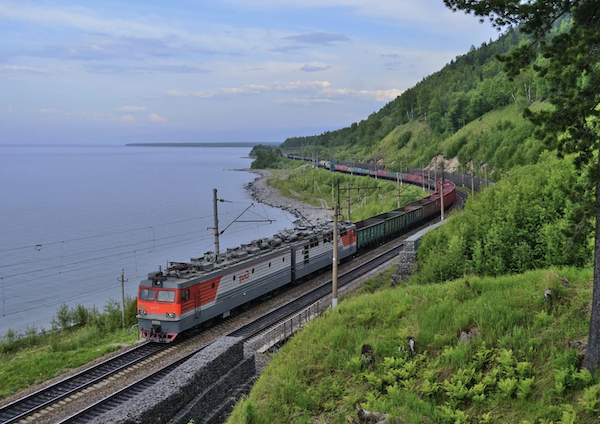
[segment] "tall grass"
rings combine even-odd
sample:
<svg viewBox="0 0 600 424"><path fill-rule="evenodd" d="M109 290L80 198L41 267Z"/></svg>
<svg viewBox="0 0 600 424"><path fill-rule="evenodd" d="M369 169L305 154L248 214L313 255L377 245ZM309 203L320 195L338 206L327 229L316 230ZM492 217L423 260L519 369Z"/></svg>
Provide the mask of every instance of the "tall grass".
<svg viewBox="0 0 600 424"><path fill-rule="evenodd" d="M121 343L133 343L136 339L136 333L127 329L136 322L137 302L135 298L126 297L126 328L122 328L121 304L111 299L101 313L96 307L86 308L81 304L71 308L64 304L60 306L52 320L53 329L48 331L34 327L28 328L25 334L18 334L10 329L0 341L0 399L8 397L18 390L57 376L70 368L78 367L119 348Z"/></svg>
<svg viewBox="0 0 600 424"><path fill-rule="evenodd" d="M592 271L567 268L558 270L544 270L495 278L468 277L437 285L404 285L392 289L379 285L378 292L342 300L337 309L312 322L277 354L243 404L237 406L228 423L247 423L247 405L252 405L252 423L285 422L347 422L347 416L355 416L355 404L369 410L390 413L390 422L420 423L424 422L461 423L493 422L538 423L560 422L566 414L582 423L598 422L598 399L594 398L600 378L578 370L581 358L575 342L586 339L589 322L588 306ZM368 343L373 349L375 360L373 365L361 360L361 347ZM417 341L417 355L410 355L407 340L410 335ZM555 297L551 306L542 299L546 288L551 288ZM462 332L474 334L469 344L460 343L458 338ZM556 272L571 281L566 288L556 276Z"/></svg>

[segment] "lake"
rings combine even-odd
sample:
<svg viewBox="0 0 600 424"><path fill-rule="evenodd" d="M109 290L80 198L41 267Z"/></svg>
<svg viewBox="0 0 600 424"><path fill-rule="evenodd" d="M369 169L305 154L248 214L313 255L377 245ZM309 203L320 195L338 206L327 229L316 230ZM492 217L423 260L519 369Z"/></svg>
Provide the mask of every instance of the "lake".
<svg viewBox="0 0 600 424"><path fill-rule="evenodd" d="M239 220L256 222L233 223L220 238L221 251L258 238L268 237L284 228L292 227L295 218L287 212L261 204L254 204L243 186L257 177L253 174L234 170L249 167L252 160L247 157L250 148L228 147L50 146L6 146L0 146L1 169L0 228L2 232L0 251L0 338L9 328L23 333L28 328L50 328L50 320L61 304L103 307L111 298L121 302L121 273L124 272L126 294L135 296L139 281L169 261L186 261L213 249L213 196L213 188L218 189L219 204L219 227L221 231L247 209Z"/></svg>

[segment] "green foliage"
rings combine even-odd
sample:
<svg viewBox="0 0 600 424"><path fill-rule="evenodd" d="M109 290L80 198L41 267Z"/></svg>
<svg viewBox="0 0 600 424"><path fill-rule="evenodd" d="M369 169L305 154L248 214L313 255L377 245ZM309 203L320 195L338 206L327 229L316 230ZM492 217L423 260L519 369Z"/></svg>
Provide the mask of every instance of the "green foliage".
<svg viewBox="0 0 600 424"><path fill-rule="evenodd" d="M322 169L316 169L307 166L303 166L290 171L275 172L273 176L267 180L268 184L280 190L282 194L322 208L322 199L329 207L338 199L338 186L341 205L341 211L344 216L347 209L345 203L346 195L346 184L350 182L350 187L354 189L350 190L351 215L352 220L356 221L392 210L397 208L397 185L390 181L369 179L362 176L355 176L333 172ZM427 191L423 192L421 188L412 185L404 184L400 200L402 205L419 199L429 194ZM372 187L369 189L356 189L365 186Z"/></svg>
<svg viewBox="0 0 600 424"><path fill-rule="evenodd" d="M253 169L284 169L289 167L290 162L291 161L283 157L280 149L270 146L255 146L251 153L256 159L252 162L251 167ZM297 167L297 163L293 165Z"/></svg>
<svg viewBox="0 0 600 424"><path fill-rule="evenodd" d="M398 138L398 142L397 146L398 150L399 150L406 146L410 140L412 136L412 133L409 129L409 131L402 132Z"/></svg>
<svg viewBox="0 0 600 424"><path fill-rule="evenodd" d="M354 405L373 411L389 413L391 422L421 423L426 422L466 422L470 423L527 422L539 424L577 419L584 423L595 422L594 410L597 406L599 390L585 389L597 383L591 374L577 369L578 354L572 350L565 351L565 342L587 336L587 325L577 305L585 303L590 293L589 280L592 271L568 268L492 278L471 276L469 289L463 279L436 285L404 284L402 288L342 299L337 311L327 311L323 317L313 321L278 353L259 379L248 399L254 403L258 423L293 422L299 416L306 422L348 422L348 417L355 417ZM543 310L543 291L550 286L557 297L551 320L541 329L539 311ZM481 331L467 344L457 342L456 334L476 327ZM231 416L229 423L247 423L245 407L242 402ZM373 348L375 363L361 361L361 347L365 343ZM420 354L412 356L405 350L408 335L416 338ZM560 398L554 390L555 379L565 386ZM569 288L563 288L555 273L569 279ZM572 409L558 405L569 403Z"/></svg>
<svg viewBox="0 0 600 424"><path fill-rule="evenodd" d="M595 416L599 411L598 407L600 400L600 386L596 385L597 386L589 387L585 388L583 396L578 400L578 404L582 406L585 410L587 414Z"/></svg>
<svg viewBox="0 0 600 424"><path fill-rule="evenodd" d="M0 398L4 398L29 385L60 375L65 369L77 367L119 348L119 343L133 343L136 335L122 329L121 303L111 300L100 314L96 307L86 308L80 304L70 309L65 303L59 307L52 321L54 330L50 332L34 327L28 327L25 334L17 334L10 329L0 341L0 378L3 383L0 387ZM136 321L135 315L137 311L135 298L126 296L126 322L128 326Z"/></svg>
<svg viewBox="0 0 600 424"><path fill-rule="evenodd" d="M579 183L569 159L558 159L547 153L541 163L513 170L510 176L468 201L464 213L453 215L443 227L426 235L419 249L418 273L414 278L417 283L439 282L469 273L492 275L523 272L527 270L551 266L577 265L582 266L591 260L590 240L581 237L575 238L575 228L572 223L573 217L578 216L580 205L569 200L568 192ZM537 317L546 321L552 318Z"/></svg>

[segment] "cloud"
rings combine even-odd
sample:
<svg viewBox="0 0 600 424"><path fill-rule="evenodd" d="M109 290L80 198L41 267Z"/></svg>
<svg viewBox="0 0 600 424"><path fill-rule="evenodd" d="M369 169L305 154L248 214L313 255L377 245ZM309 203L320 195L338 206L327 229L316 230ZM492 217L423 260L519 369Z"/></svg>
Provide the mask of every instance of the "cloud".
<svg viewBox="0 0 600 424"><path fill-rule="evenodd" d="M233 87L204 91L188 91L170 90L165 94L172 97L190 97L209 98L227 95L256 95L268 92L312 92L316 93L315 98L323 97L340 99L350 97L368 99L383 102L387 102L394 99L404 92L398 89L376 90L359 90L344 88L331 88L331 83L328 81L296 81L292 82L277 82L271 85L247 85L239 87Z"/></svg>
<svg viewBox="0 0 600 424"><path fill-rule="evenodd" d="M125 36L133 34L142 35L148 37L154 37L173 32L174 28L163 25L160 21L148 19L127 20L112 18L101 18L93 16L90 10L81 8L62 9L10 1L3 1L0 5L0 17L16 21L29 22L40 24L65 26L78 29L90 33L106 33Z"/></svg>
<svg viewBox="0 0 600 424"><path fill-rule="evenodd" d="M394 53L390 54L380 54L380 57L384 58L395 59L401 59L402 57L401 55Z"/></svg>
<svg viewBox="0 0 600 424"><path fill-rule="evenodd" d="M141 112L146 111L146 107L142 106L123 106L116 108L116 110L126 112Z"/></svg>
<svg viewBox="0 0 600 424"><path fill-rule="evenodd" d="M30 56L56 58L88 61L89 60L104 60L118 58L161 57L159 58L173 57L179 54L179 49L173 44L178 40L177 37L171 36L159 39L132 37L88 37L71 44L46 46L41 52L26 53Z"/></svg>
<svg viewBox="0 0 600 424"><path fill-rule="evenodd" d="M277 82L271 85L246 85L238 87L221 88L216 90L198 91L189 91L169 90L166 94L173 97L192 97L209 98L226 95L254 95L261 94L265 92L276 91L297 91L316 90L326 88L331 84L327 81L297 81L293 82Z"/></svg>
<svg viewBox="0 0 600 424"><path fill-rule="evenodd" d="M330 46L332 42L345 42L351 40L346 36L341 34L337 34L322 32L313 32L311 33L289 36L282 38L287 40L291 40L301 44L308 44L317 45Z"/></svg>
<svg viewBox="0 0 600 424"><path fill-rule="evenodd" d="M269 51L279 53L285 53L296 52L300 50L303 50L307 48L307 46L299 45L286 45L288 46L283 46L274 48Z"/></svg>
<svg viewBox="0 0 600 424"><path fill-rule="evenodd" d="M318 72L326 70L331 69L330 65L310 64L308 63L306 64L300 68L301 71L308 72Z"/></svg>
<svg viewBox="0 0 600 424"><path fill-rule="evenodd" d="M169 74L204 74L212 71L210 71L196 66L184 65L165 65L141 64L132 66L128 66L105 64L94 64L85 67L86 71L101 74L156 74L160 73Z"/></svg>
<svg viewBox="0 0 600 424"><path fill-rule="evenodd" d="M405 27L409 26L415 28L425 26L438 33L459 33L468 34L481 29L481 25L478 18L461 13L454 13L439 0L402 1L394 0L306 0L291 2L283 2L279 0L227 0L228 3L234 4L241 8L251 8L263 11L268 8L273 9L284 9L288 12L294 9L313 10L313 13L319 14L319 9L336 9L341 13L349 13L356 16L379 19Z"/></svg>
<svg viewBox="0 0 600 424"><path fill-rule="evenodd" d="M161 122L165 123L168 122L168 119L164 117L159 116L158 114L153 113L149 115L150 120L156 122Z"/></svg>
<svg viewBox="0 0 600 424"><path fill-rule="evenodd" d="M305 106L310 106L315 104L332 103L338 102L336 100L316 98L312 99L306 99L298 98L294 97L289 99L281 99L275 100L275 103L282 104L289 104Z"/></svg>
<svg viewBox="0 0 600 424"><path fill-rule="evenodd" d="M346 97L359 98L378 101L379 102L388 102L401 95L405 91L396 89L380 90L359 90L342 88L340 89L335 89L327 88L322 91L321 94L329 97L340 98Z"/></svg>
<svg viewBox="0 0 600 424"><path fill-rule="evenodd" d="M384 65L386 69L386 70L395 71L399 69L403 62L397 61L393 62L386 62Z"/></svg>
<svg viewBox="0 0 600 424"><path fill-rule="evenodd" d="M121 116L121 118L122 121L130 122L134 122L135 120L135 118L131 115L125 115Z"/></svg>
<svg viewBox="0 0 600 424"><path fill-rule="evenodd" d="M89 72L104 74L143 74L166 73L188 74L209 73L210 71L196 66L182 65L137 64L132 66L127 66L112 64L93 64L85 67L85 69Z"/></svg>
<svg viewBox="0 0 600 424"><path fill-rule="evenodd" d="M8 65L0 66L0 73L27 73L44 74L48 71L44 68L39 68L26 66Z"/></svg>
<svg viewBox="0 0 600 424"><path fill-rule="evenodd" d="M59 111L58 109L52 108L43 108L45 109L41 109L40 112L43 113L47 114L58 113Z"/></svg>

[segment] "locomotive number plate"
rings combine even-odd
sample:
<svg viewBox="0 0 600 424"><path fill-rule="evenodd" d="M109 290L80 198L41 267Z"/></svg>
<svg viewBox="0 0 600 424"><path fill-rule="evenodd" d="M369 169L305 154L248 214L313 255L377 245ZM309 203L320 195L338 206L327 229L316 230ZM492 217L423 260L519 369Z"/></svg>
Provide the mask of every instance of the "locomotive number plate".
<svg viewBox="0 0 600 424"><path fill-rule="evenodd" d="M161 325L161 322L158 320L152 320L152 325Z"/></svg>

